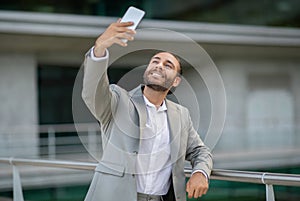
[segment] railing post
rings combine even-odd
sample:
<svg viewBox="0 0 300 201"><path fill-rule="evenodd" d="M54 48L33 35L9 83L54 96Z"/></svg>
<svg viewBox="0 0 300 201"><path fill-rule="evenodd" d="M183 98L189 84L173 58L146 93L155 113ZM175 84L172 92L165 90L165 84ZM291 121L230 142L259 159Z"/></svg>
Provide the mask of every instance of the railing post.
<svg viewBox="0 0 300 201"><path fill-rule="evenodd" d="M275 201L275 196L273 186L274 185L268 184L265 182L265 175L268 173L263 173L261 179L262 183L265 184L266 188L266 201Z"/></svg>
<svg viewBox="0 0 300 201"><path fill-rule="evenodd" d="M266 201L275 201L275 197L274 192L273 185L266 184Z"/></svg>
<svg viewBox="0 0 300 201"><path fill-rule="evenodd" d="M55 159L56 153L56 149L55 144L56 146L55 139L55 130L51 127L49 127L48 130L48 155L49 159Z"/></svg>
<svg viewBox="0 0 300 201"><path fill-rule="evenodd" d="M22 188L21 180L19 172L17 166L16 167L13 163L13 158L10 158L10 164L12 165L13 169L13 201L24 201L23 193Z"/></svg>

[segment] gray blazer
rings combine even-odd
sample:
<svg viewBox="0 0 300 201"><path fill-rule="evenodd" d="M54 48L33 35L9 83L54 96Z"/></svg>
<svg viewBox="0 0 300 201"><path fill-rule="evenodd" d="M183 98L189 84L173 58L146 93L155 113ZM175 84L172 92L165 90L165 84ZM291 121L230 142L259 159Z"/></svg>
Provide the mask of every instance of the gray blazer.
<svg viewBox="0 0 300 201"><path fill-rule="evenodd" d="M142 88L141 85L129 92L116 85L109 85L107 74L108 59L95 62L89 57L90 53L87 53L84 65L84 72L82 96L85 103L91 112L101 124L103 153L100 161L95 170L94 176L86 197L85 201L114 201L118 200L127 201L137 201L137 196L135 172L136 159L139 151L139 140L145 126L147 117L146 106L143 99ZM186 160L190 161L192 166L193 170L201 170L210 175L212 168L212 158L211 154L200 138L198 134L193 127L189 113L186 108L166 99L167 113L170 131L172 170L171 187L168 194L173 198L167 200L186 201L184 165Z"/></svg>

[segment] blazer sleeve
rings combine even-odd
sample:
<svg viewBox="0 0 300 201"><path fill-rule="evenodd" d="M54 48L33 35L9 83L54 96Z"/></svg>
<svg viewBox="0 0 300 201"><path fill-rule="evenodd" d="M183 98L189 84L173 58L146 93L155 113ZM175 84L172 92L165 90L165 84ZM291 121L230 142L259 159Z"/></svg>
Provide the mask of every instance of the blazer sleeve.
<svg viewBox="0 0 300 201"><path fill-rule="evenodd" d="M112 111L116 104L117 100L117 95L112 90L109 84L108 75L107 77L108 59L109 54L106 50L106 57L100 60L95 61L91 58L91 54L92 48L87 53L85 57L84 66L83 84L82 93L82 97L87 107L97 120L99 120L102 126L108 123L112 117Z"/></svg>
<svg viewBox="0 0 300 201"><path fill-rule="evenodd" d="M189 114L187 111L187 118L188 122L187 124L188 138L186 154L186 160L190 161L192 166L192 172L194 172L198 170L203 171L204 171L209 178L210 175L212 170L213 164L212 155L208 147L204 144L196 130L194 128Z"/></svg>

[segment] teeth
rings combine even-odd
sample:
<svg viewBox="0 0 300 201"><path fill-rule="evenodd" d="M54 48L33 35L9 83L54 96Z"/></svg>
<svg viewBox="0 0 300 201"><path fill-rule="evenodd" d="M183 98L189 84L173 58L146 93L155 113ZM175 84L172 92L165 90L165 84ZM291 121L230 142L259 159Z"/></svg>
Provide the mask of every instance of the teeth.
<svg viewBox="0 0 300 201"><path fill-rule="evenodd" d="M158 73L152 73L153 76L157 76L164 77L160 74Z"/></svg>

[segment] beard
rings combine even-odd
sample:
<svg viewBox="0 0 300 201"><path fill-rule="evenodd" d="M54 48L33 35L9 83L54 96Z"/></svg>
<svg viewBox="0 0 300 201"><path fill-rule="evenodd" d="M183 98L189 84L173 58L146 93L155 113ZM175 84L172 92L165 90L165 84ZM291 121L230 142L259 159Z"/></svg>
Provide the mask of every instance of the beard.
<svg viewBox="0 0 300 201"><path fill-rule="evenodd" d="M165 80L162 84L157 84L157 83L150 80L149 77L153 71L149 71L151 72L145 72L143 77L144 79L144 84L155 91L164 92L168 91L172 86L173 82L174 82L175 78L173 79L169 79L165 77L167 76L164 76Z"/></svg>
<svg viewBox="0 0 300 201"><path fill-rule="evenodd" d="M154 84L146 84L146 83L144 84L155 91L164 92L168 90L169 89L162 86Z"/></svg>

